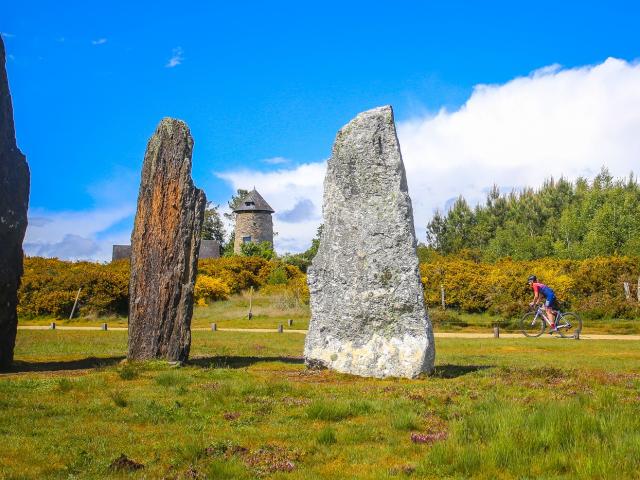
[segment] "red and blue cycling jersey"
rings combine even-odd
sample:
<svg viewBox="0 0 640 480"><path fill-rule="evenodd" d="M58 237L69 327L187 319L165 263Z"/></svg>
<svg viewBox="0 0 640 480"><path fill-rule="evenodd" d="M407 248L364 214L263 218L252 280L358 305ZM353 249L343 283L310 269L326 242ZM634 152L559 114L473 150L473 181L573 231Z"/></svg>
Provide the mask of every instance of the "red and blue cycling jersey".
<svg viewBox="0 0 640 480"><path fill-rule="evenodd" d="M556 298L554 291L549 287L542 283L535 282L531 284L535 295L541 294L546 300L545 305L549 307L554 305Z"/></svg>
<svg viewBox="0 0 640 480"><path fill-rule="evenodd" d="M539 293L547 299L550 297L555 296L555 294L553 290L549 287L542 283L540 283L534 282L533 284L532 282L532 287L536 295Z"/></svg>

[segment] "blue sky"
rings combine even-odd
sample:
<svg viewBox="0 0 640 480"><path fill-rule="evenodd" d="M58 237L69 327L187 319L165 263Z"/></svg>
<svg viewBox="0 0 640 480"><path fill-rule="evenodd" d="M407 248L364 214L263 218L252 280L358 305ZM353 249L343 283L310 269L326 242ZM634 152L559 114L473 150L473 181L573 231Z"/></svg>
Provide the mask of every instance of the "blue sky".
<svg viewBox="0 0 640 480"><path fill-rule="evenodd" d="M417 136L439 112L460 113L479 92L478 85L496 86L502 92L519 79L552 78L600 65L610 57L624 63L608 66L619 73L616 80L635 72L640 51L637 29L640 7L634 2L443 2L183 2L6 2L0 22L8 55L7 66L14 105L18 144L27 156L32 172L31 211L34 226L27 238L33 254L105 259L105 244L128 237L146 141L163 115L186 120L195 139L193 174L195 182L216 203L224 203L238 185L269 192L280 178L284 192L304 175L322 175L322 161L328 157L336 131L359 112L382 104L393 104L404 154L417 149L421 141L408 139L411 132ZM281 250L300 250L309 241L320 218L317 179L291 196L288 204L271 191L280 212ZM415 223L420 237L431 211L459 193L472 194L490 185L474 184L472 189L450 183L447 197L426 203ZM589 84L610 83L612 92L621 88L606 72ZM613 165L622 175L634 167L623 158ZM520 182L496 177L493 181L512 187ZM430 190L410 192L415 203ZM441 153L425 161L443 162L448 154ZM576 170L568 168L547 174L570 174ZM633 129L635 115L621 128ZM522 96L531 99L533 85ZM600 153L605 165L609 150Z"/></svg>

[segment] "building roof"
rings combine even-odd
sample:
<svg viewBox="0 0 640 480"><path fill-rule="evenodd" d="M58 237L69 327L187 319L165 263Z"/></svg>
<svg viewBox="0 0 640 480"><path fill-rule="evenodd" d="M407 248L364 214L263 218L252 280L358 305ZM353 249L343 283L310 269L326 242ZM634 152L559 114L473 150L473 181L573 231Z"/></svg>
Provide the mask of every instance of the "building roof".
<svg viewBox="0 0 640 480"><path fill-rule="evenodd" d="M239 203L238 207L233 210L234 213L245 212L255 212L257 211L273 213L275 212L259 193L254 189L247 194Z"/></svg>

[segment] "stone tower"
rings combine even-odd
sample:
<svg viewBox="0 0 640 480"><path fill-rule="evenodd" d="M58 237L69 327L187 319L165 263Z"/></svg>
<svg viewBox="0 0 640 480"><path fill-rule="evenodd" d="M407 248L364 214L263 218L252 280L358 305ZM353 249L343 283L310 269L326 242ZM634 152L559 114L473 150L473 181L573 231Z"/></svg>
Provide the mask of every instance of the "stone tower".
<svg viewBox="0 0 640 480"><path fill-rule="evenodd" d="M240 201L238 205L233 211L236 215L235 230L234 253L238 254L241 253L241 245L248 242L259 243L266 241L273 245L273 228L272 215L274 211L258 192L254 188Z"/></svg>

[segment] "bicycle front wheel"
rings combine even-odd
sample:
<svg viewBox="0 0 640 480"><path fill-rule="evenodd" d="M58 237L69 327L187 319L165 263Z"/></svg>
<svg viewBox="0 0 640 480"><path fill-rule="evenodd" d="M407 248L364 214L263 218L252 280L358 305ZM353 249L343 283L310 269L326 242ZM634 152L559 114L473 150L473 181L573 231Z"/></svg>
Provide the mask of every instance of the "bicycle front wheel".
<svg viewBox="0 0 640 480"><path fill-rule="evenodd" d="M571 312L566 313L562 314L561 318L556 322L558 331L563 338L579 338L580 333L582 329L582 321L580 317L575 313Z"/></svg>
<svg viewBox="0 0 640 480"><path fill-rule="evenodd" d="M545 325L543 319L541 315L536 316L536 312L528 312L521 318L520 323L521 330L523 334L527 337L539 337L543 333Z"/></svg>

